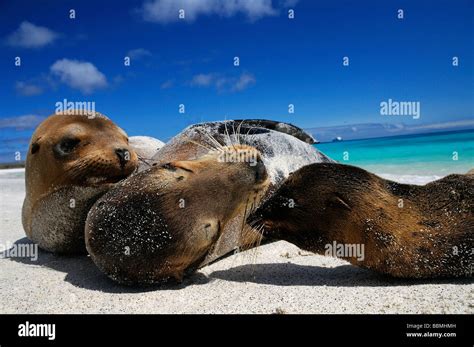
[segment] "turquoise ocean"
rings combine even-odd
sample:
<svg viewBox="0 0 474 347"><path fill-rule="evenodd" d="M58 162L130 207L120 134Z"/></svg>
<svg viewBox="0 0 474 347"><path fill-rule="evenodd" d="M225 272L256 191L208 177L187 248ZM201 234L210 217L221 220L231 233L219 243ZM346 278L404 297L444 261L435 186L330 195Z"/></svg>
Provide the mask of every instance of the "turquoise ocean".
<svg viewBox="0 0 474 347"><path fill-rule="evenodd" d="M432 181L453 173L465 173L474 167L474 129L472 130L415 135L408 135L336 142L318 144L314 146L333 159L343 164L358 166L385 178L403 183L422 184ZM24 169L11 169L9 170L0 170L0 179L24 177Z"/></svg>
<svg viewBox="0 0 474 347"><path fill-rule="evenodd" d="M336 142L316 144L317 148L332 158L343 164L358 166L384 177L402 182L423 184L429 181L454 173L465 173L474 167L474 130L467 130L463 131L449 132L415 135L408 135Z"/></svg>

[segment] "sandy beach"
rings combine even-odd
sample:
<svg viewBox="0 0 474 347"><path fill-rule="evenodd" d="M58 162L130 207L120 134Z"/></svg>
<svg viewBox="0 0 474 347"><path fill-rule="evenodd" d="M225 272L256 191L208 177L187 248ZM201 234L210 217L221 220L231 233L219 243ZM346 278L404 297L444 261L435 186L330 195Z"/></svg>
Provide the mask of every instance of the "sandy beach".
<svg viewBox="0 0 474 347"><path fill-rule="evenodd" d="M168 285L144 288L131 288L118 285L110 280L97 269L88 256L65 257L39 251L37 259L14 257L0 259L0 313L288 313L470 313L474 313L474 282L472 278L451 280L415 281L398 280L378 275L370 271L357 268L342 260L307 253L286 242L276 242L248 251L229 256L224 259L205 267L179 285ZM1 218L0 244L4 246L31 244L24 234L21 224L21 206L24 196L24 174L22 169L0 170Z"/></svg>

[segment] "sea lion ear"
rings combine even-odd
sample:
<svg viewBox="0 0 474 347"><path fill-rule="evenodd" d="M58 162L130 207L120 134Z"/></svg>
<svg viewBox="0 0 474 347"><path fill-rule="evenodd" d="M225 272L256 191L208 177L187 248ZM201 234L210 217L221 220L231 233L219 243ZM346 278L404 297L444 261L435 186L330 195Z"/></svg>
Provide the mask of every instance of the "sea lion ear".
<svg viewBox="0 0 474 347"><path fill-rule="evenodd" d="M341 208L348 211L352 211L352 209L350 206L341 196L337 195L332 195L330 199L329 200L329 204L332 206L339 208Z"/></svg>

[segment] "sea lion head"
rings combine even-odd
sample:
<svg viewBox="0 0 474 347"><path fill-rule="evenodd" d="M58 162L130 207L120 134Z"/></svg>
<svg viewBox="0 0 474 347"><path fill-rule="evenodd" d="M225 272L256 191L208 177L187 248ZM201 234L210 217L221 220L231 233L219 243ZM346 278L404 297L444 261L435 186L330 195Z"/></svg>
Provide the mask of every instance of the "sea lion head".
<svg viewBox="0 0 474 347"><path fill-rule="evenodd" d="M129 147L127 134L104 115L96 112L92 115L78 111L69 113L55 114L49 117L38 126L33 135L30 144L27 157L27 182L30 187L37 187L49 190L54 187L65 185L97 185L105 183L113 183L130 175L137 168L137 157L134 151Z"/></svg>
<svg viewBox="0 0 474 347"><path fill-rule="evenodd" d="M318 237L322 239L332 240L340 233L347 229L347 224L363 219L364 209L370 210L372 201L366 198L368 191L372 192L374 197L378 195L380 181L377 177L357 167L332 163L318 163L306 166L292 173L270 198L260 205L248 218L248 222L263 233L265 237L284 240L300 245Z"/></svg>
<svg viewBox="0 0 474 347"><path fill-rule="evenodd" d="M107 274L116 281L127 284L142 284L162 282L170 278L180 281L184 274L194 270L203 259L211 250L225 226L230 219L258 202L270 182L259 153L251 146L235 145L211 151L207 154L195 160L176 161L156 166L135 175L122 182L99 199L90 211L86 223L86 246L94 262ZM254 158L250 160L241 160L243 151Z"/></svg>
<svg viewBox="0 0 474 347"><path fill-rule="evenodd" d="M92 203L115 183L128 176L137 168L138 162L136 153L129 147L127 134L104 115L96 112L73 111L51 115L39 125L32 136L27 155L25 170L26 196L23 206L22 217L23 226L28 237L39 244L41 248L55 252L70 252L84 249L83 230L85 218ZM74 210L68 206L70 199L76 199Z"/></svg>

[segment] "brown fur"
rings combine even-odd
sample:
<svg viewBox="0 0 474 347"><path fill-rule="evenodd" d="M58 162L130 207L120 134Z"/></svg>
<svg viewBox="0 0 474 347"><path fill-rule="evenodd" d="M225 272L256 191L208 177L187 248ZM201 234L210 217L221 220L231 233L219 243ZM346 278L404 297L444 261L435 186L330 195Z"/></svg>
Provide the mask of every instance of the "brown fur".
<svg viewBox="0 0 474 347"><path fill-rule="evenodd" d="M22 222L27 236L42 248L52 252L67 253L85 251L83 232L85 217L92 203L114 183L131 174L137 166L137 155L129 148L127 134L106 117L98 113L93 114L78 111L65 114L54 114L41 123L32 136L27 155L25 173L26 193L22 213ZM115 151L119 149L129 151L129 159L122 163ZM77 203L74 208L69 207L72 198Z"/></svg>
<svg viewBox="0 0 474 347"><path fill-rule="evenodd" d="M157 165L133 176L121 183L98 200L89 213L86 223L86 245L92 259L100 269L116 281L127 284L147 284L165 281L170 277L180 281L186 273L194 271L210 251L230 220L244 210L248 201L259 198L269 183L262 162L253 167L245 162L222 162L217 160L219 151L212 151L196 160L183 160ZM242 145L235 145L227 150L250 148Z"/></svg>
<svg viewBox="0 0 474 347"><path fill-rule="evenodd" d="M250 219L254 225L264 224L264 235L273 238L287 240L306 250L324 254L326 245L335 241L341 244L363 244L365 248L365 259L360 261L353 257L345 259L353 264L397 277L412 278L426 278L470 275L473 269L474 233L474 175L451 175L423 186L407 185L385 180L360 168L338 164L314 164L302 168L291 175L279 190L255 212ZM288 206L288 201L294 201L293 209Z"/></svg>

